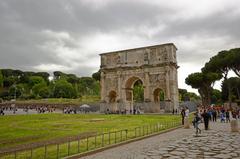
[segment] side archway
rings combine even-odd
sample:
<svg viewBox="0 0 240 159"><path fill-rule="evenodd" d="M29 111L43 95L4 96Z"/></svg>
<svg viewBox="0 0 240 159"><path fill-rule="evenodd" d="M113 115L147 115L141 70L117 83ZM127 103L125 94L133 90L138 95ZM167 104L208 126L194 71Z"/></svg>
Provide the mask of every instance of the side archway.
<svg viewBox="0 0 240 159"><path fill-rule="evenodd" d="M158 102L164 101L165 99L165 95L164 91L160 88L156 88L153 92L153 98L155 103Z"/></svg>
<svg viewBox="0 0 240 159"><path fill-rule="evenodd" d="M117 93L114 91L110 91L108 96L109 100L108 102L111 103L115 103L116 101Z"/></svg>

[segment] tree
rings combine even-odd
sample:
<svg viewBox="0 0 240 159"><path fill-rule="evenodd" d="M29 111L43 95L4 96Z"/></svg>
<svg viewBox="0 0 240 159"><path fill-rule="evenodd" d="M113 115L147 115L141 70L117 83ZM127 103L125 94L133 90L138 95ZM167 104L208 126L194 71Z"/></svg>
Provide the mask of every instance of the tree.
<svg viewBox="0 0 240 159"><path fill-rule="evenodd" d="M99 69L99 71L92 74L92 79L93 77L96 81L100 81L100 77L101 79L100 75L101 77L100 73L101 75L100 71Z"/></svg>
<svg viewBox="0 0 240 159"><path fill-rule="evenodd" d="M80 95L93 95L93 92L95 92L94 89L98 87L96 87L96 82L93 78L89 77L82 77L79 79L78 88ZM99 83L98 84L99 86Z"/></svg>
<svg viewBox="0 0 240 159"><path fill-rule="evenodd" d="M240 77L240 48L234 48L236 49L231 49L229 52L228 60L230 68L234 71L237 76Z"/></svg>
<svg viewBox="0 0 240 159"><path fill-rule="evenodd" d="M142 83L141 80L137 80L139 81L136 81L133 87L133 100L136 102L143 102L144 100L144 88Z"/></svg>
<svg viewBox="0 0 240 159"><path fill-rule="evenodd" d="M228 79L223 81L222 86L222 99L225 101L229 100L228 101L230 102L235 100L236 99L240 100L240 78L236 77L232 77Z"/></svg>
<svg viewBox="0 0 240 159"><path fill-rule="evenodd" d="M231 69L229 62L229 52L227 51L222 51L217 54L217 55L212 57L211 59L210 57L210 61L206 63L204 67L202 68L202 72L206 73L209 72L221 73L223 75L224 79L228 79L227 78L228 73Z"/></svg>
<svg viewBox="0 0 240 159"><path fill-rule="evenodd" d="M54 86L54 88L53 93L54 97L59 98L75 98L77 97L77 93L75 89L73 88L72 84L68 82L65 80L57 80Z"/></svg>
<svg viewBox="0 0 240 159"><path fill-rule="evenodd" d="M45 83L45 79L44 81L43 77L37 76L31 76L29 79L29 85L31 89L34 85L36 85L41 83Z"/></svg>
<svg viewBox="0 0 240 159"><path fill-rule="evenodd" d="M240 77L240 48L236 48L228 51L225 50L220 52L215 56L212 57L209 62L205 64L204 68L202 68L202 71L205 72L217 72L222 74L224 78L224 82L225 81L228 79L227 76L229 71L232 70L233 70L238 77ZM230 98L231 92L231 88L226 85L228 83L225 83L225 87L228 88L228 93L224 92L222 93L228 94L228 99L231 103L231 96Z"/></svg>
<svg viewBox="0 0 240 159"><path fill-rule="evenodd" d="M54 71L53 73L55 81L56 80L62 79L62 76L63 78L66 74L60 71Z"/></svg>
<svg viewBox="0 0 240 159"><path fill-rule="evenodd" d="M178 89L179 93L179 100L181 101L185 101L186 99L187 90L185 89Z"/></svg>
<svg viewBox="0 0 240 159"><path fill-rule="evenodd" d="M50 74L46 72L38 72L33 74L35 75L33 76L38 76L42 77L45 81L47 84L49 82L49 78Z"/></svg>
<svg viewBox="0 0 240 159"><path fill-rule="evenodd" d="M41 83L36 84L32 87L32 91L35 96L40 96L39 93L43 87L44 88L47 87L47 86L45 82L41 82Z"/></svg>
<svg viewBox="0 0 240 159"><path fill-rule="evenodd" d="M17 81L16 77L8 76L10 77L4 77L3 82L3 86L4 88L8 88L14 84L15 83L17 83Z"/></svg>
<svg viewBox="0 0 240 159"><path fill-rule="evenodd" d="M222 94L221 91L217 90L218 89L213 89L211 92L211 104L217 104L222 103L222 99L220 98L222 98Z"/></svg>
<svg viewBox="0 0 240 159"><path fill-rule="evenodd" d="M15 97L15 95L17 99L18 98L23 94L24 90L24 88L22 84L18 84L16 85L12 85L9 89L9 96L11 97Z"/></svg>
<svg viewBox="0 0 240 159"><path fill-rule="evenodd" d="M3 77L6 77L13 76L13 70L9 69L3 69L1 70Z"/></svg>
<svg viewBox="0 0 240 159"><path fill-rule="evenodd" d="M221 74L217 73L206 73L199 72L191 74L185 79L185 83L192 86L192 88L198 89L198 91L202 99L202 103L205 107L206 106L210 104L211 91L212 89L211 85L216 81L221 79L222 78Z"/></svg>
<svg viewBox="0 0 240 159"><path fill-rule="evenodd" d="M47 98L50 97L50 93L51 93L49 88L46 86L45 87L41 87L39 90L39 96L43 98Z"/></svg>

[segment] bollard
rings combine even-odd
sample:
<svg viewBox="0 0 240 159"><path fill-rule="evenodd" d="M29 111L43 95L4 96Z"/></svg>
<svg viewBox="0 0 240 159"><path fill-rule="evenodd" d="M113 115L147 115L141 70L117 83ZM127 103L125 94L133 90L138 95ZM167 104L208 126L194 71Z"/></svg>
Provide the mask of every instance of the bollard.
<svg viewBox="0 0 240 159"><path fill-rule="evenodd" d="M184 129L189 129L190 128L189 119L190 118L185 117L184 120Z"/></svg>
<svg viewBox="0 0 240 159"><path fill-rule="evenodd" d="M231 123L231 132L239 132L238 127L238 121L236 120L232 120Z"/></svg>

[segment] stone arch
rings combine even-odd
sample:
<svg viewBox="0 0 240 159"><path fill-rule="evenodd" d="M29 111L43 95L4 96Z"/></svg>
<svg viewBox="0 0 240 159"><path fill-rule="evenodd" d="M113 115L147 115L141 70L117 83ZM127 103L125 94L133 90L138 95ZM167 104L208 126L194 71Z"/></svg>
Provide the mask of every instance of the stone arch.
<svg viewBox="0 0 240 159"><path fill-rule="evenodd" d="M136 107L143 112L160 112L160 109L163 109L167 112L171 111L172 106L178 108L178 94L177 71L178 68L176 59L171 58L176 54L177 47L174 44L170 43L168 44L164 44L138 48L121 51L110 52L101 54L101 81L100 79L101 87L101 96L100 111L103 112L107 108L113 111L119 112L124 111L130 114ZM165 95L165 101L160 101L159 95L160 89ZM141 80L143 84L134 84L137 80Z"/></svg>
<svg viewBox="0 0 240 159"><path fill-rule="evenodd" d="M153 96L154 102L158 102L166 100L165 99L165 94L164 90L160 88L156 88L153 92ZM161 99L161 97L159 96L163 95L163 99Z"/></svg>
<svg viewBox="0 0 240 159"><path fill-rule="evenodd" d="M126 100L128 101L132 101L133 99L133 88L134 84L138 81L141 81L143 86L144 86L144 82L140 77L134 76L129 78L128 78L125 83L126 95Z"/></svg>

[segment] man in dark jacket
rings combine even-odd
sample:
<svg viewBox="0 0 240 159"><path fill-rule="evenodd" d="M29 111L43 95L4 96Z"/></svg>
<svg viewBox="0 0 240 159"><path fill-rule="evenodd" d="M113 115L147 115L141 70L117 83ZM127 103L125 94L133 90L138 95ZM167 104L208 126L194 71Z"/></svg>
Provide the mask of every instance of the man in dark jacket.
<svg viewBox="0 0 240 159"><path fill-rule="evenodd" d="M184 124L185 112L185 111L184 107L181 111L182 123L183 126Z"/></svg>
<svg viewBox="0 0 240 159"><path fill-rule="evenodd" d="M202 115L204 122L205 130L208 130L209 128L209 121L210 117L208 112L205 110L204 111Z"/></svg>

